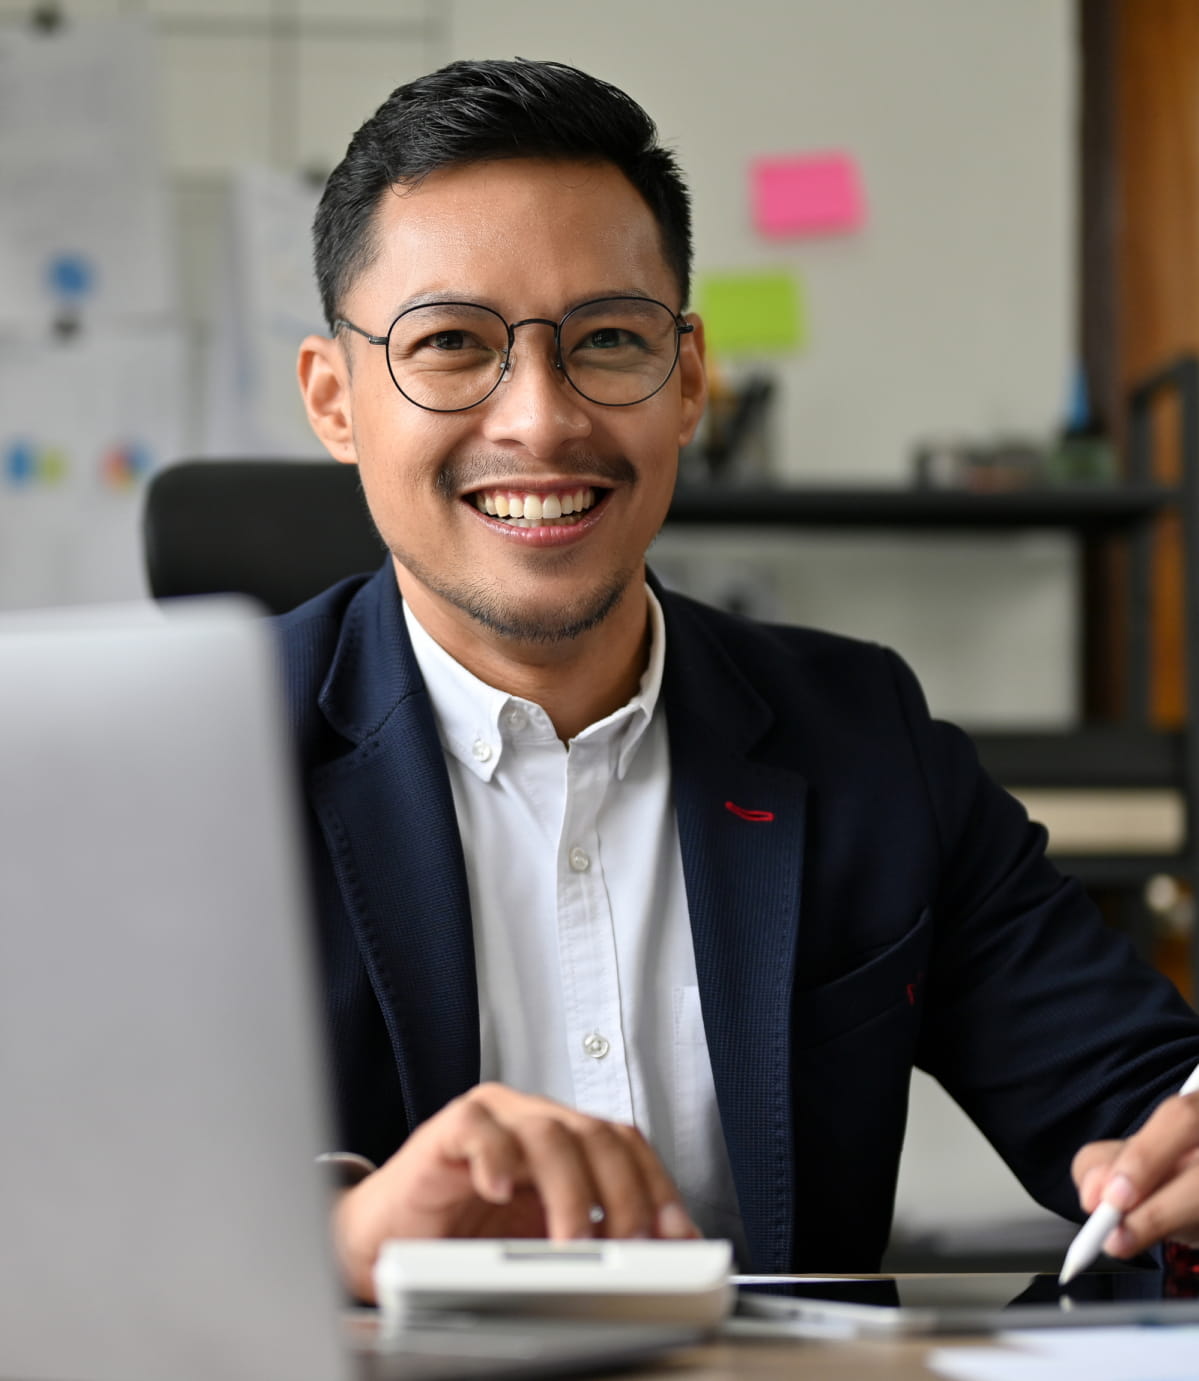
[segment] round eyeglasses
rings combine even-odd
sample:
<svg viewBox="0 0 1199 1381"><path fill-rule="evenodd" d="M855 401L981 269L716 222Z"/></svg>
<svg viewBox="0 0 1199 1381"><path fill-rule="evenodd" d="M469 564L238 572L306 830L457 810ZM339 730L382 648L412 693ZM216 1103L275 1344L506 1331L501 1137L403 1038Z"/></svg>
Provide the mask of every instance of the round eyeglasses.
<svg viewBox="0 0 1199 1381"><path fill-rule="evenodd" d="M515 330L536 323L554 330L554 365L582 398L606 406L631 406L651 398L668 382L678 360L681 336L693 332L694 326L661 302L646 298L613 296L589 301L572 308L558 321L533 317L509 324L500 314L485 306L456 301L426 303L406 309L392 323L386 335L376 337L343 317L333 323L334 332L343 327L364 337L369 344L386 346L387 367L399 392L412 403L431 412L461 412L484 402L512 371Z"/></svg>

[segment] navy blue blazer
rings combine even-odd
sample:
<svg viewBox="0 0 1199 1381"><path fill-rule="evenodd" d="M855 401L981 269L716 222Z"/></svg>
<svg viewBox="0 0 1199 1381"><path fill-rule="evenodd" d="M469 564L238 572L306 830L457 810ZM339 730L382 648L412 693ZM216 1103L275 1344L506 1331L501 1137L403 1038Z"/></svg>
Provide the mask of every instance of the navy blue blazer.
<svg viewBox="0 0 1199 1381"><path fill-rule="evenodd" d="M1038 1201L1067 1216L1079 1216L1068 1164L1084 1141L1125 1134L1199 1062L1199 1021L1170 985L1103 924L1077 884L1044 859L1045 832L982 772L966 735L930 717L911 671L888 649L811 630L761 625L665 592L666 660L663 688L680 840L703 1012L718 1104L755 1270L874 1271L889 1233L912 1066L930 1071L969 1113ZM418 1123L479 1079L477 988L463 850L430 702L411 649L391 565L341 583L280 620L287 684L310 829L312 870L342 1145L382 1162Z"/></svg>

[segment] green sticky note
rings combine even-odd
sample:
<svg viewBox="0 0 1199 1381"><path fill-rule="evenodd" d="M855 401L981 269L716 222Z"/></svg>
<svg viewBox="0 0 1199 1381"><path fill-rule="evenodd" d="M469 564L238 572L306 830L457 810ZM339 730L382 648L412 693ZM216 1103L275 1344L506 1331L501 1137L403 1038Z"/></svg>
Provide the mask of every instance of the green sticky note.
<svg viewBox="0 0 1199 1381"><path fill-rule="evenodd" d="M718 355L773 353L797 350L805 343L806 334L802 286L792 272L771 271L707 274L700 279L696 309L704 320L708 350Z"/></svg>

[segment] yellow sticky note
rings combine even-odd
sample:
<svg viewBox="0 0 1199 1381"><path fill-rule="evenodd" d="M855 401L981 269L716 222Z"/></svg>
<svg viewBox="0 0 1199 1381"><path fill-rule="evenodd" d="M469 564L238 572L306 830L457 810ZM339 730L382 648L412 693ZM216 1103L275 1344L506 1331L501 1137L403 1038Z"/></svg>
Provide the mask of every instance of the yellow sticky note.
<svg viewBox="0 0 1199 1381"><path fill-rule="evenodd" d="M696 309L704 320L708 350L718 355L776 353L800 349L807 338L802 286L795 273L771 270L749 272L708 274L700 278Z"/></svg>

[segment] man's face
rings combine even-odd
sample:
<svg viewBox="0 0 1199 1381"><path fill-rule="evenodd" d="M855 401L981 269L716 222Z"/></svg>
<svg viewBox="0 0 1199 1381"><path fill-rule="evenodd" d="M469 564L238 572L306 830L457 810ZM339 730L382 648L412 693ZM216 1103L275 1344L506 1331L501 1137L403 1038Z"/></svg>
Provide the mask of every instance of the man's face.
<svg viewBox="0 0 1199 1381"><path fill-rule="evenodd" d="M461 413L433 413L402 397L389 376L385 349L344 330L338 342L305 343L299 371L314 426L336 459L357 463L373 517L396 561L402 590L424 623L478 636L482 631L524 644L560 644L599 624L642 577L644 554L665 517L676 478L678 448L693 435L705 400L699 333L682 336L679 363L666 386L645 402L618 408L588 402L554 368L553 328L533 323L517 330L511 372L486 401ZM652 298L678 310L678 288L662 253L658 224L631 184L611 165L512 159L435 172L416 189L385 194L375 216L376 257L342 303L343 316L377 336L414 300L434 297L489 306L511 323L535 316L555 321L586 300L616 295ZM549 516L531 526L499 516L517 499L521 508L549 508Z"/></svg>

